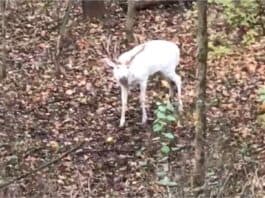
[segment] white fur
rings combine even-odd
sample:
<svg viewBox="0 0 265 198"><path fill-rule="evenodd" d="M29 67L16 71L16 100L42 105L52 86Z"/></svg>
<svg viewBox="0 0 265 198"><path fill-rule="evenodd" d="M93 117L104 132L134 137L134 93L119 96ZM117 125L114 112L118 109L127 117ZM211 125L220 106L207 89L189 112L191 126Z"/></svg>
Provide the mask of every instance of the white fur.
<svg viewBox="0 0 265 198"><path fill-rule="evenodd" d="M160 72L168 79L174 82L178 90L179 109L181 112L183 107L181 97L181 77L175 73L175 69L178 64L179 66L180 55L180 51L177 45L172 42L163 40L152 40L145 43L141 44L126 52L122 54L118 57L118 63L113 62L109 59L104 59L107 64L113 68L114 76L120 85L121 87L122 113L121 113L120 126L124 126L125 122L125 114L127 107L128 90L131 85L138 84L140 85L140 99L142 111L142 123L145 123L147 120L147 116L145 104L147 83L149 76L155 73ZM171 86L169 93L172 98L174 91ZM127 80L127 84L122 83L120 82L122 78ZM128 61L134 56L135 56L129 64Z"/></svg>

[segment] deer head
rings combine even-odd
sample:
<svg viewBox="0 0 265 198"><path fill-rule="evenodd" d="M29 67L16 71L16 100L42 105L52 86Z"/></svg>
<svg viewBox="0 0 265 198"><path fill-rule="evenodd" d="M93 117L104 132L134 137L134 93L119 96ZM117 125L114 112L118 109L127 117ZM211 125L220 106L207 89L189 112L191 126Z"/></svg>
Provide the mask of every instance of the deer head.
<svg viewBox="0 0 265 198"><path fill-rule="evenodd" d="M136 53L132 54L131 55L126 61L121 61L115 56L112 58L105 58L101 60L107 65L113 68L113 75L114 77L117 81L118 82L124 86L128 87L128 81L129 71L130 65L132 62L137 56L140 53L144 50L145 46L143 44L142 47ZM110 54L109 52L109 46L110 42L108 41L106 45L105 47L104 45L105 51L108 53L106 54ZM116 54L117 49L117 45L115 42L114 49L114 54ZM111 57L110 55L108 56Z"/></svg>

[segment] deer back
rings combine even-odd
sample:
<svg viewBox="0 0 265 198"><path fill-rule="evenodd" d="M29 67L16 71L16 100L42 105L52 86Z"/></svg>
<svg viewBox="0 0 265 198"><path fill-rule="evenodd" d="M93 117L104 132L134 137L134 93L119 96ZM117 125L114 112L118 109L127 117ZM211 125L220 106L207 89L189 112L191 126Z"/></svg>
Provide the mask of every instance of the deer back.
<svg viewBox="0 0 265 198"><path fill-rule="evenodd" d="M119 56L118 60L123 63L131 59L131 57L137 54L129 63L128 67L132 73L140 75L150 75L159 71L165 72L175 70L175 67L179 64L180 54L178 46L174 43L169 41L161 40L152 40L140 45L139 45L128 51Z"/></svg>

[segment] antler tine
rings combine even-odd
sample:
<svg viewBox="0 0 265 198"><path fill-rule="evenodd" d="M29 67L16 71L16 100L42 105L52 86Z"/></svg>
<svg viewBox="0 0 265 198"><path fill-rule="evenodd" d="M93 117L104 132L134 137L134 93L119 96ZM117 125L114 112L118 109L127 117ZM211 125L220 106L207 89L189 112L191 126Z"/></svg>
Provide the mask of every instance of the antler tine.
<svg viewBox="0 0 265 198"><path fill-rule="evenodd" d="M113 58L114 62L118 63L119 62L117 58L118 58L119 52L117 49L119 49L118 46L120 46L120 42L116 41L114 42L113 53Z"/></svg>
<svg viewBox="0 0 265 198"><path fill-rule="evenodd" d="M145 45L142 45L142 48L131 57L126 63L128 65L133 61L135 57L143 51L145 47Z"/></svg>
<svg viewBox="0 0 265 198"><path fill-rule="evenodd" d="M117 50L118 42L119 41L115 41L114 48L114 58L115 60L118 56Z"/></svg>
<svg viewBox="0 0 265 198"><path fill-rule="evenodd" d="M110 46L111 40L111 36L109 36L107 40L107 48L110 56Z"/></svg>
<svg viewBox="0 0 265 198"><path fill-rule="evenodd" d="M102 43L103 51L104 49L108 57L109 56L114 62L118 63L117 56L118 58L118 51L117 53L118 49L117 51L119 44L119 42L117 41L114 42L113 48L110 47L110 46L113 41L112 36L108 36L105 41L106 42ZM111 50L112 52L112 53L110 52Z"/></svg>
<svg viewBox="0 0 265 198"><path fill-rule="evenodd" d="M110 38L112 36L107 37L109 38L106 38L105 42L102 43L102 47L105 52L107 55L108 56L110 56Z"/></svg>

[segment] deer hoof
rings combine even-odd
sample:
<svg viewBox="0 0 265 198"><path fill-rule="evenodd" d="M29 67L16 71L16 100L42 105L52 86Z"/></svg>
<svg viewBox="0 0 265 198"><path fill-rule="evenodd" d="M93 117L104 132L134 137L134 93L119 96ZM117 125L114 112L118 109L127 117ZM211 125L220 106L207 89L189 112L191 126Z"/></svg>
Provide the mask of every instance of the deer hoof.
<svg viewBox="0 0 265 198"><path fill-rule="evenodd" d="M182 102L180 102L178 108L179 112L183 112L183 106Z"/></svg>
<svg viewBox="0 0 265 198"><path fill-rule="evenodd" d="M142 122L142 125L145 125L147 122L147 117L143 117L142 120L141 124Z"/></svg>
<svg viewBox="0 0 265 198"><path fill-rule="evenodd" d="M120 127L124 127L125 123L125 121L123 120L121 120L119 126Z"/></svg>

